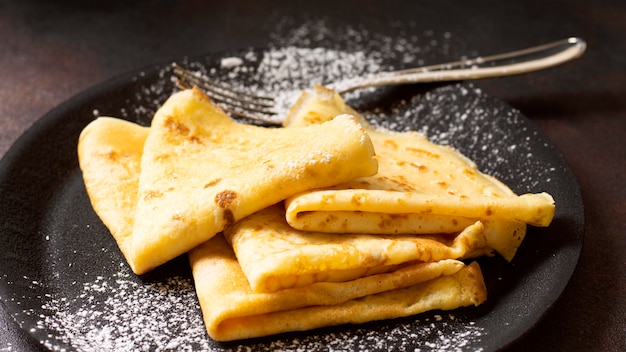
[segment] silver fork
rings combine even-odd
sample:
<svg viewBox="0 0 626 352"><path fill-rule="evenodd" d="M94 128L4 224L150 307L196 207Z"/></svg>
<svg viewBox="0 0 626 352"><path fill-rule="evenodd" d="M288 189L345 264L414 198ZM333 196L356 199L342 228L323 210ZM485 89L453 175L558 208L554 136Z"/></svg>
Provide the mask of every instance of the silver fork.
<svg viewBox="0 0 626 352"><path fill-rule="evenodd" d="M433 82L472 80L477 79L515 75L547 69L567 62L580 57L586 50L586 43L582 38L572 37L561 40L537 46L505 53L446 63L394 71L382 72L362 77L352 78L326 85L339 93L343 93L359 89L381 86ZM275 97L258 95L253 93L234 89L222 83L215 82L207 77L195 72L190 71L174 63L173 67L175 82L179 88L186 89L197 85L212 99L231 115L259 121L268 124L281 124L276 117L277 112L275 108L276 101Z"/></svg>

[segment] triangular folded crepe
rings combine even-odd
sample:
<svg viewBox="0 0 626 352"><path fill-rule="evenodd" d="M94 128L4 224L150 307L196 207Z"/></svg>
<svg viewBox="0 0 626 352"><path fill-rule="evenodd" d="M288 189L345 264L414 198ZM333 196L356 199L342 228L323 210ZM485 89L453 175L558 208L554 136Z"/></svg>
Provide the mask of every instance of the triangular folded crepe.
<svg viewBox="0 0 626 352"><path fill-rule="evenodd" d="M101 117L90 123L81 133L78 145L78 154L80 165L88 196L96 213L110 231L126 259L131 257L131 236L137 199L137 192L144 144L149 132L149 128L116 118Z"/></svg>
<svg viewBox="0 0 626 352"><path fill-rule="evenodd" d="M189 252L197 292L208 333L213 339L223 341L257 337L292 331L301 331L328 326L351 323L359 323L408 316L436 309L449 310L464 306L477 305L485 301L487 293L479 266L475 262L467 266L455 260L416 264L404 267L390 273L377 274L342 283L316 283L304 287L281 290L273 293L253 293L231 248L222 236L217 236Z"/></svg>
<svg viewBox="0 0 626 352"><path fill-rule="evenodd" d="M124 253L134 273L141 274L187 251L212 237L226 226L256 211L278 202L293 194L317 187L325 187L361 176L374 174L378 170L373 148L368 136L354 118L341 116L324 124L291 130L266 128L236 123L199 91L195 89L176 93L169 98L154 116L144 147L141 162L132 235L124 234L117 237L130 237ZM90 146L99 147L87 141L88 133L79 140L79 156L91 155ZM85 172L85 178L107 176L95 170L85 170L94 164L81 157L81 167ZM86 179L86 184L97 184L102 181Z"/></svg>
<svg viewBox="0 0 626 352"><path fill-rule="evenodd" d="M313 93L304 92L288 114L284 124L288 128L322 123L339 114L349 113L357 117L368 132L375 147L380 167L376 175L358 178L326 189L308 191L286 199L287 219L290 225L300 230L341 233L414 234L430 234L444 232L457 232L478 220L484 222L488 245L508 260L512 259L526 232L526 224L548 226L554 214L554 200L546 193L517 196L505 185L496 179L479 171L474 163L451 147L434 144L421 134L414 132L399 133L377 129L367 123L365 119L348 106L337 93L317 85Z"/></svg>
<svg viewBox="0 0 626 352"><path fill-rule="evenodd" d="M375 274L393 271L405 265L417 262L433 262L448 259L461 259L469 256L485 247L486 243L482 223L478 222L469 226L456 236L377 235L357 234L336 234L302 231L291 228L285 220L285 211L283 205L276 205L260 211L241 220L224 230L224 236L231 244L253 292L273 292L289 288L304 287L317 282L344 282Z"/></svg>

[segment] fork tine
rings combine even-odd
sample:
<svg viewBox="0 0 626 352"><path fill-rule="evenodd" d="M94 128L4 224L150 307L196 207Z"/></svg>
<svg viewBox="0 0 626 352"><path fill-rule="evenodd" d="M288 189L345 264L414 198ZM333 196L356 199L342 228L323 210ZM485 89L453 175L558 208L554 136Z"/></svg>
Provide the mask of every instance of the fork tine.
<svg viewBox="0 0 626 352"><path fill-rule="evenodd" d="M253 120L260 120L264 122L270 123L271 121L269 119L265 119L261 117L253 115L240 111L229 108L228 105L220 104L221 108L228 113L235 116ZM175 83L178 88L183 89L191 89L193 86L177 77L176 78ZM213 100L219 103L224 101L224 99L217 98L210 96Z"/></svg>
<svg viewBox="0 0 626 352"><path fill-rule="evenodd" d="M257 103L262 106L271 107L274 100L274 98L272 97L255 94L242 90L238 90L210 80L205 76L192 72L173 62L174 73L181 79L186 79L195 83L200 83L208 89L216 90L218 94L245 101L245 99L241 96L248 98L252 102Z"/></svg>
<svg viewBox="0 0 626 352"><path fill-rule="evenodd" d="M271 107L271 105L255 105L261 108L253 106L256 104L251 103L247 106L248 101L243 101L235 97L225 96L219 92L208 89L204 81L194 80L184 78L176 77L175 84L181 89L189 89L196 86L202 89L210 98L216 102L225 104L229 106L238 107L244 109L269 115L274 113L273 111L262 108L265 107Z"/></svg>
<svg viewBox="0 0 626 352"><path fill-rule="evenodd" d="M174 72L177 86L182 89L188 89L195 85L202 89L209 97L218 103L228 112L234 115L254 120L259 120L264 122L274 124L278 122L268 117L277 114L272 108L274 107L274 98L267 96L262 96L239 90L211 81L206 77L192 72L173 62Z"/></svg>

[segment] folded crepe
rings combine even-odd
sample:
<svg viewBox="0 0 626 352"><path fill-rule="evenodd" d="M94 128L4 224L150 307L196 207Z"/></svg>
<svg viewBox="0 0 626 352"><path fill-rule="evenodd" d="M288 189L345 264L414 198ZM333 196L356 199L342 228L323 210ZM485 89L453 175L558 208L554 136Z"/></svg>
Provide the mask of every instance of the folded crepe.
<svg viewBox="0 0 626 352"><path fill-rule="evenodd" d="M156 113L145 140L143 130L137 134L142 136L118 144L126 132L136 128L124 127L116 139L107 139L105 134L114 134L109 130L99 130L103 125L98 120L86 128L79 141L79 160L89 195L94 204L116 202L110 200L108 175L101 172L98 168L139 170L136 195L124 194L123 198L137 202L132 217L132 226L110 227L114 236L125 244L124 254L134 273L141 274L180 255L217 234L226 226L246 216L295 194L312 188L325 187L361 176L374 174L377 169L373 146L367 134L353 117L340 116L324 124L294 129L273 129L236 123L197 89L174 93ZM117 161L108 151L124 148L133 149L128 158L133 158L132 167L116 165ZM140 143L144 141L140 165L136 164ZM131 191L129 187L118 191L122 193Z"/></svg>
<svg viewBox="0 0 626 352"><path fill-rule="evenodd" d="M125 258L132 258L131 243L131 237L137 198L138 185L144 144L149 132L149 128L116 118L100 117L85 127L80 136L78 147L78 155L85 185L91 203L96 213L111 233Z"/></svg>
<svg viewBox="0 0 626 352"><path fill-rule="evenodd" d="M463 306L480 304L486 300L486 290L480 269L476 263L467 265L455 259L424 263L409 263L391 268L389 273L377 273L345 282L324 282L268 293L254 293L232 250L221 234L193 249L189 255L197 292L208 334L216 340L233 340L348 323L357 323L406 316L434 309L448 310ZM111 231L122 252L128 257L135 212L143 148L149 129L123 120L112 118L98 118L83 130L79 151L86 186L95 211ZM282 222L284 223L284 208L279 207Z"/></svg>
<svg viewBox="0 0 626 352"><path fill-rule="evenodd" d="M446 235L379 235L357 234L334 234L295 230L286 223L284 206L278 204L255 213L226 228L223 235L231 245L253 292L274 292L291 288L302 287L321 282L345 282L376 274L394 271L409 264L431 262L449 259L464 259L485 247L486 242L481 221L464 228L460 234L452 236Z"/></svg>
<svg viewBox="0 0 626 352"><path fill-rule="evenodd" d="M220 234L192 250L189 255L197 293L208 333L215 340L224 341L251 338L293 331L303 331L328 326L352 323L359 323L408 316L436 309L449 310L464 306L479 305L486 300L487 294L480 268L475 262L469 265L453 260L414 264L402 267L389 273L376 274L341 283L323 282L267 293L257 293L252 290L231 248Z"/></svg>
<svg viewBox="0 0 626 352"><path fill-rule="evenodd" d="M289 113L283 125L290 128L322 123L337 115L348 113L357 118L368 132L375 147L380 168L376 175L358 178L332 187L307 191L290 197L286 200L287 220L292 227L303 230L338 233L417 234L453 233L461 231L478 220L483 222L488 248L495 250L508 260L512 259L526 234L526 225L547 226L552 220L554 213L554 201L548 193L530 194L518 196L500 181L479 171L474 163L453 148L432 143L424 136L416 132L399 133L373 128L335 92L317 85L313 93L304 92Z"/></svg>

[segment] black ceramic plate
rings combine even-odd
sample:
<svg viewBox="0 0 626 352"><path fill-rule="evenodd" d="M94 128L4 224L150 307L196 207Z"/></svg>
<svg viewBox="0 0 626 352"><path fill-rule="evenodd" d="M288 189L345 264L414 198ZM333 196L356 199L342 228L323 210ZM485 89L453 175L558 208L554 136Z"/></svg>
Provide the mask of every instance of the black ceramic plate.
<svg viewBox="0 0 626 352"><path fill-rule="evenodd" d="M174 89L169 77L170 65L160 65L114 79L78 95L47 114L21 137L4 157L0 165L0 295L7 311L17 320L21 327L48 348L104 350L237 350L241 349L324 350L414 350L497 350L509 345L533 327L557 299L565 287L577 263L582 245L583 209L577 182L559 152L521 113L467 83L432 86L386 88L351 96L349 100L375 122L400 130L410 128L422 131L436 142L453 145L477 163L480 169L501 179L518 193L546 191L554 196L557 206L554 222L547 228L531 228L515 259L510 264L498 257L480 259L489 293L488 301L483 305L446 312L436 311L405 318L353 326L342 326L227 343L217 343L206 336L186 257L181 257L140 278L132 274L108 232L91 208L77 163L76 149L79 132L97 115L110 115L148 124L154 111ZM259 88L271 81L266 74L259 75L266 50L247 50L181 61L191 66L203 68L222 79ZM289 67L274 65L275 82L291 82L293 88L316 79L323 81L334 77L312 77L300 67L295 75L293 63L306 56L292 49L273 62L292 61ZM223 58L233 56L243 59L224 62Z"/></svg>

